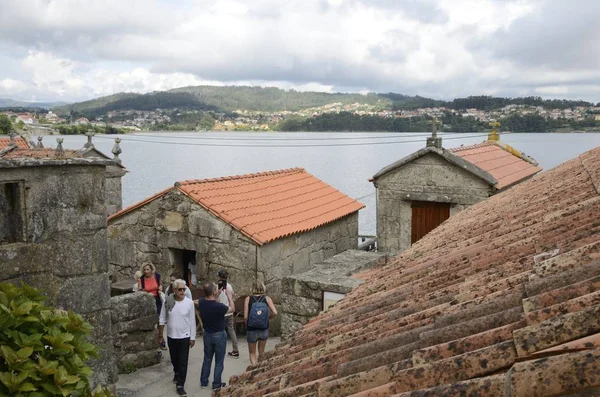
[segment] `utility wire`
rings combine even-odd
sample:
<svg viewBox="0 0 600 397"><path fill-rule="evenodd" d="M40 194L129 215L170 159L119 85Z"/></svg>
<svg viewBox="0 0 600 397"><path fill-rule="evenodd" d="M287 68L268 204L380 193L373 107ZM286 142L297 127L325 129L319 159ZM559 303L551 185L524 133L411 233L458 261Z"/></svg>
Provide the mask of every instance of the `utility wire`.
<svg viewBox="0 0 600 397"><path fill-rule="evenodd" d="M343 136L333 137L320 137L316 138L300 137L287 137L283 138L277 137L263 137L251 136L242 138L246 141L248 140L265 141L325 141L348 140L380 139L388 139L410 137L422 137L429 133L425 132L418 134L408 134L395 132L391 132L386 136L378 135L359 137L347 137ZM235 141L240 139L240 137L217 137L195 136L182 136L151 134L136 134L132 136L138 137L183 139L225 141ZM441 135L443 133L437 133Z"/></svg>
<svg viewBox="0 0 600 397"><path fill-rule="evenodd" d="M419 143L424 141L422 139L416 140L398 141L370 142L346 143L332 143L310 144L293 145L285 144L233 144L211 143L192 143L168 141L160 141L129 138L125 137L120 140L123 141L148 143L155 143L169 145L200 146L207 147L239 147L262 148L267 148L271 147L276 148L290 148L313 147L332 147L355 146L363 146L389 144ZM480 134L476 135L449 137L445 137L444 140L463 139L482 137L487 137L489 134ZM113 139L112 137L106 136L96 136L97 138L104 139Z"/></svg>
<svg viewBox="0 0 600 397"><path fill-rule="evenodd" d="M360 201L358 200L364 199L371 196L375 195L375 192L371 193L367 195L356 198L353 199L358 201Z"/></svg>

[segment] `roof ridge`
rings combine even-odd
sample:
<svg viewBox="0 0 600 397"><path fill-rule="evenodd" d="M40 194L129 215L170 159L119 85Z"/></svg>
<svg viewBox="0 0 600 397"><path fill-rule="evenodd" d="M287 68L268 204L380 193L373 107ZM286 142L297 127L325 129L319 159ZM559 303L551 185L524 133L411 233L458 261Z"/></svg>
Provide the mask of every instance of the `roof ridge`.
<svg viewBox="0 0 600 397"><path fill-rule="evenodd" d="M283 174L302 173L307 171L303 168L298 167L292 168L254 173L237 175L222 177L202 179L186 180L178 182L174 185L187 185L205 183L216 182L220 182L230 180L245 179L279 174Z"/></svg>
<svg viewBox="0 0 600 397"><path fill-rule="evenodd" d="M493 143L489 141L485 141L480 143L468 145L462 145L458 147L446 149L448 150L454 153L454 152L458 152L460 151L473 149L481 147L491 146L494 144Z"/></svg>

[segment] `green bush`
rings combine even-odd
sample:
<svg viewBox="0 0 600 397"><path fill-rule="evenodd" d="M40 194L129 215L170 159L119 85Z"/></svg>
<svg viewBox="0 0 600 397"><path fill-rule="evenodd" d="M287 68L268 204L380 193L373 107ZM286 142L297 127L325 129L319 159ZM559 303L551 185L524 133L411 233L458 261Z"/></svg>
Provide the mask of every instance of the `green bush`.
<svg viewBox="0 0 600 397"><path fill-rule="evenodd" d="M0 283L0 397L9 396L23 397L66 396L78 397L83 396L107 397L113 395L106 390L98 388L92 392L89 381L92 370L84 363L91 357L97 357L96 347L86 340L92 327L79 315L69 311L60 311L45 305L45 299L39 291L24 284L20 287L7 283Z"/></svg>

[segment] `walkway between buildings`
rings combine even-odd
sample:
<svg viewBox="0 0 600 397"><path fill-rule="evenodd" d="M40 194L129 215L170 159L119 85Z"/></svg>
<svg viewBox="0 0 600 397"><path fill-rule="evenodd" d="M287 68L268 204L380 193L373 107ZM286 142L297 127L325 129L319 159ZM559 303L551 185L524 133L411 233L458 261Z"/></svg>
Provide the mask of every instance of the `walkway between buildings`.
<svg viewBox="0 0 600 397"><path fill-rule="evenodd" d="M173 373L168 351L164 351L161 362L156 365L138 370L130 374L120 374L117 386L117 393L119 397L158 397L177 396L175 386L172 382ZM185 388L189 396L200 397L211 396L211 388L200 389L200 371L202 366L203 352L202 336L198 334L196 346L191 349L186 383ZM223 381L229 383L229 377L244 372L250 363L245 335L238 335L240 355L237 360L226 356L223 375ZM267 350L273 349L281 340L274 337L268 339ZM229 341L227 351L231 351L231 345ZM214 359L210 380L212 382Z"/></svg>

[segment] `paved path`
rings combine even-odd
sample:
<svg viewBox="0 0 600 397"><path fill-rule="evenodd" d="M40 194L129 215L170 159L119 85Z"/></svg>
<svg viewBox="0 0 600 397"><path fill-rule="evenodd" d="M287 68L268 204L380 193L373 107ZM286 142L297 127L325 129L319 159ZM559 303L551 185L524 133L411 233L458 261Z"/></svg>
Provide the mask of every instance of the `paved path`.
<svg viewBox="0 0 600 397"><path fill-rule="evenodd" d="M117 384L117 393L119 397L162 397L177 396L175 386L172 382L173 373L168 351L164 351L161 362L151 367L140 369L133 373L119 375L119 380ZM211 388L201 389L199 380L203 357L202 335L198 335L195 347L191 349L185 388L189 397L211 397ZM238 339L240 352L240 356L237 360L226 356L223 374L223 381L229 383L229 377L244 372L250 363L245 335L239 335ZM267 345L267 350L273 349L279 342L279 338L269 338ZM213 380L214 359L211 370L210 383ZM229 340L227 351L231 351L231 343Z"/></svg>

